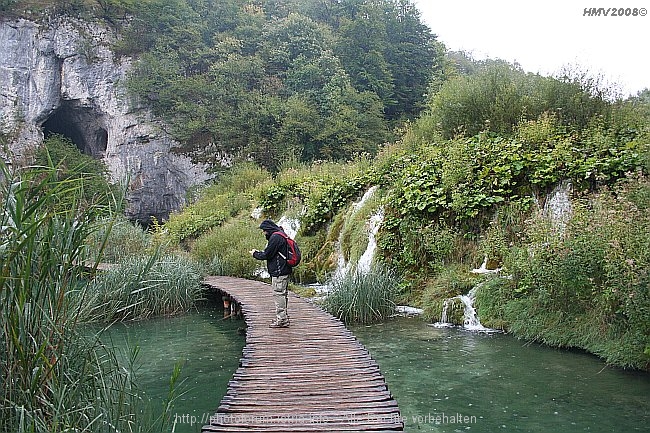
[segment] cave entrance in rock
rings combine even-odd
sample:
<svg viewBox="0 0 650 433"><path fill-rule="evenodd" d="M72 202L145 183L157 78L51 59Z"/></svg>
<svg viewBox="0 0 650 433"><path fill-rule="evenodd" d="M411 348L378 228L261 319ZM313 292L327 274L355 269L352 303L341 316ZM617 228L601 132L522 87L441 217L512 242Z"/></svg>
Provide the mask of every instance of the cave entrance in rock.
<svg viewBox="0 0 650 433"><path fill-rule="evenodd" d="M108 137L108 133L104 126L100 115L91 108L81 106L73 101L64 101L45 121L42 125L45 139L54 134L60 134L66 137L72 141L82 153L86 154L98 159L103 157L107 147Z"/></svg>

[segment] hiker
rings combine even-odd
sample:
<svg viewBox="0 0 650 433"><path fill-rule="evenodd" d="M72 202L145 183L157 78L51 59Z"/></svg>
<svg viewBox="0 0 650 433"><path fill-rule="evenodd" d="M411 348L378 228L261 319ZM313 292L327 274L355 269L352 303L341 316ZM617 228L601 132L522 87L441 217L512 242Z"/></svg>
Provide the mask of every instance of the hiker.
<svg viewBox="0 0 650 433"><path fill-rule="evenodd" d="M271 220L267 219L261 223L259 227L263 232L268 242L264 251L253 250L249 251L256 260L266 260L268 272L271 276L271 283L276 310L276 319L268 326L272 328L284 328L289 327L289 318L287 312L287 308L288 296L287 291L289 276L292 270L287 263L288 251L288 243L285 237L284 231Z"/></svg>

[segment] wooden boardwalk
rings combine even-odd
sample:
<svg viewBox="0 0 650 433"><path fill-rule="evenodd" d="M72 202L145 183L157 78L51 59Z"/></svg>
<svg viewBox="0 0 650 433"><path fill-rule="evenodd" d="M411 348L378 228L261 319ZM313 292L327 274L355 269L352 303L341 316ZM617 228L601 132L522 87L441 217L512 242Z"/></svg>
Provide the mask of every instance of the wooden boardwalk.
<svg viewBox="0 0 650 433"><path fill-rule="evenodd" d="M241 306L247 325L246 344L240 364L216 413L210 420L210 425L202 426L202 432L230 432L259 431L266 432L403 431L403 425L398 406L388 390L384 379L376 363L362 345L341 322L311 303L289 292L288 310L291 322L290 328L271 329L267 326L275 317L271 288L268 284L230 277L208 277L203 283L230 295Z"/></svg>

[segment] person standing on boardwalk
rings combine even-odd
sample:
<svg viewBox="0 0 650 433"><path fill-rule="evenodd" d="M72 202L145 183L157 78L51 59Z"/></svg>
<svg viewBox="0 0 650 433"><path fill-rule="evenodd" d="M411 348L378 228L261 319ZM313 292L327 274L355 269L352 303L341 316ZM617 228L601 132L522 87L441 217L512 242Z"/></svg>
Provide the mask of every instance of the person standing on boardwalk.
<svg viewBox="0 0 650 433"><path fill-rule="evenodd" d="M266 247L263 251L251 250L250 252L255 259L260 260L266 260L268 271L271 277L271 283L276 311L276 318L269 326L273 328L284 328L289 327L289 320L287 312L288 295L287 291L289 276L292 271L291 267L287 264L288 250L288 244L286 238L279 233L284 233L281 227L277 226L272 220L268 219L261 222L259 227L263 232L268 242Z"/></svg>

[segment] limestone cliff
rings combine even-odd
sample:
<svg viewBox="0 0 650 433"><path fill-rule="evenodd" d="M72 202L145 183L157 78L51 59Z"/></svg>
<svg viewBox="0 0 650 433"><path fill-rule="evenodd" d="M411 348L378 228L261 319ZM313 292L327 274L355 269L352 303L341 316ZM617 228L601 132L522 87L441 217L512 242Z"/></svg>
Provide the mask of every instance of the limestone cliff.
<svg viewBox="0 0 650 433"><path fill-rule="evenodd" d="M182 206L188 189L209 178L204 169L195 165L186 157L170 152L175 143L164 131L163 127L152 119L147 110L127 98L122 84L132 62L128 58L116 59L110 49L110 42L114 36L109 29L101 25L68 18L54 19L46 23L23 20L4 20L0 18L0 132L9 138L9 149L14 159L24 156L29 148L41 144L45 135L52 133L61 133L69 137L83 153L105 160L115 181L128 182L128 189L126 214L131 219L146 222L152 216L163 219Z"/></svg>

